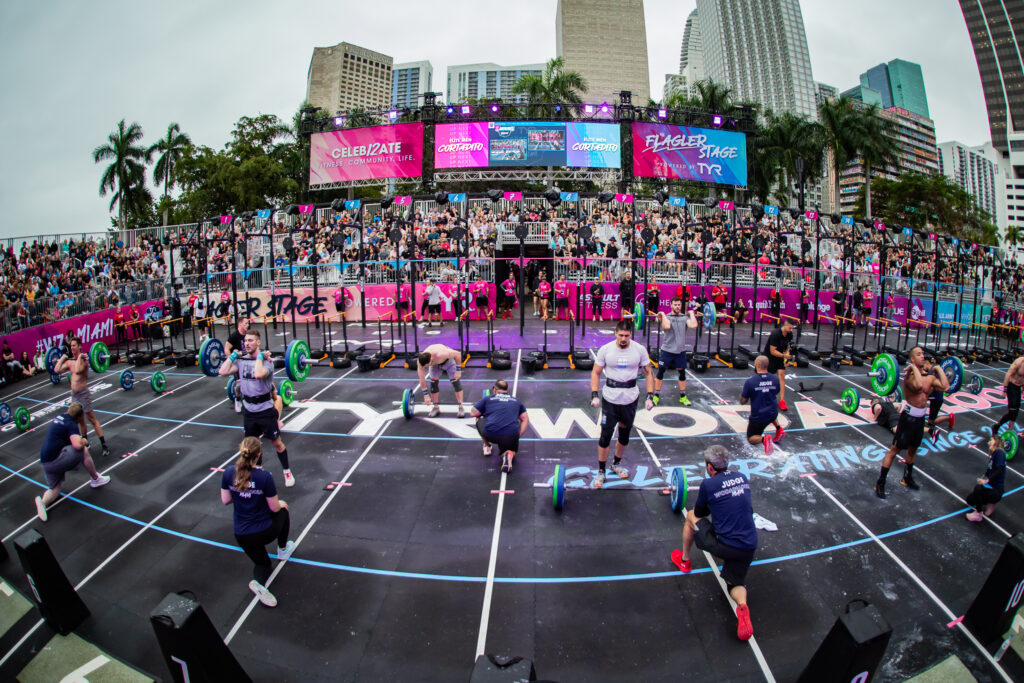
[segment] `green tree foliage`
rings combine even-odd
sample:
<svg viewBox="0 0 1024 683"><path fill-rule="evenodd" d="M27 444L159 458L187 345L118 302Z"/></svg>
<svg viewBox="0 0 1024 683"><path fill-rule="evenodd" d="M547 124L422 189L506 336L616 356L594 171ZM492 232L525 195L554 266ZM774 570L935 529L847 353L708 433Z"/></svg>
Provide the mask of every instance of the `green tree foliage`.
<svg viewBox="0 0 1024 683"><path fill-rule="evenodd" d="M992 217L978 205L973 196L951 181L943 174L927 175L908 172L895 181L877 177L871 188L871 197L874 214L887 223L899 226L945 233L964 240L984 244L995 244L998 236L997 228L992 222ZM861 191L858 200L857 211L862 213L865 203L866 185Z"/></svg>
<svg viewBox="0 0 1024 683"><path fill-rule="evenodd" d="M181 132L179 124L171 123L168 127L165 136L149 147L146 153L147 161L151 161L154 155L158 155L152 173L154 185L163 185L163 197L160 208L166 225L170 209L169 194L174 185L174 168L187 147L191 144L191 138L186 134Z"/></svg>
<svg viewBox="0 0 1024 683"><path fill-rule="evenodd" d="M840 212L840 172L856 154L859 141L856 131L857 114L854 108L853 101L845 97L834 100L825 100L819 106L819 128L830 184L831 205L828 209L832 212Z"/></svg>
<svg viewBox="0 0 1024 683"><path fill-rule="evenodd" d="M139 144L143 136L143 130L138 123L127 124L123 118L108 138L108 142L95 148L92 155L95 163L107 161L111 162L102 173L99 194L102 198L109 193L113 194L108 208L112 213L117 206L117 217L115 224L122 229L129 227L129 214L135 215L146 212L146 202L151 212L152 197L145 186L145 176L147 156L146 150Z"/></svg>
<svg viewBox="0 0 1024 683"><path fill-rule="evenodd" d="M579 72L565 69L564 57L557 57L548 61L541 75L528 74L521 77L513 86L512 91L514 95L525 95L528 105L547 105L559 103L578 104L582 103L582 95L588 91L588 84ZM568 116L570 112L566 109L561 112L549 111L548 107L532 106L527 108L530 116L546 115L559 116Z"/></svg>

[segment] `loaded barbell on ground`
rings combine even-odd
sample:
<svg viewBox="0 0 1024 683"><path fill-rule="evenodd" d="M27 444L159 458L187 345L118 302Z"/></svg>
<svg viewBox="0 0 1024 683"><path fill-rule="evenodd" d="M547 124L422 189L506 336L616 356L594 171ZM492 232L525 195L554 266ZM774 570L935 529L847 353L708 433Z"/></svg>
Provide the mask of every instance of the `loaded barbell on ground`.
<svg viewBox="0 0 1024 683"><path fill-rule="evenodd" d="M668 495L670 508L673 512L678 512L685 508L688 492L688 480L685 468L676 466L668 469L668 486L661 489L662 493ZM561 464L557 464L551 484L534 484L540 488L552 487L552 501L554 509L559 510L564 509L567 491L573 487L566 487L566 467ZM633 487L608 487L612 490L637 490ZM599 490L586 487L580 487L580 490Z"/></svg>
<svg viewBox="0 0 1024 683"><path fill-rule="evenodd" d="M150 383L150 387L155 393L160 394L166 389L167 380L163 372L158 370L151 375ZM119 385L126 391L132 390L135 384L135 377L133 371L129 369L124 369L119 376Z"/></svg>
<svg viewBox="0 0 1024 683"><path fill-rule="evenodd" d="M0 425L5 425L13 421L20 431L25 431L30 427L31 421L31 415L28 409L23 406L18 407L12 411L11 407L6 403L0 403Z"/></svg>

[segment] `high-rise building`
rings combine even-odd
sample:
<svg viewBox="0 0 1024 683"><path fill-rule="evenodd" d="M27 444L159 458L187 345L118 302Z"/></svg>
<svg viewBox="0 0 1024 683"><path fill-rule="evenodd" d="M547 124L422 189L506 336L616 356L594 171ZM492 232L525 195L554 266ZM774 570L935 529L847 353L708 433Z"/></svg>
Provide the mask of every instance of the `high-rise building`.
<svg viewBox="0 0 1024 683"><path fill-rule="evenodd" d="M817 120L816 102L817 88L813 78L804 25L798 0L697 0L697 23L700 31L705 75L713 81L731 89L733 101L756 101L778 113L790 111Z"/></svg>
<svg viewBox="0 0 1024 683"><path fill-rule="evenodd" d="M681 49L679 74L683 75L691 85L705 78L703 43L697 16L697 11L695 8L688 17L685 25Z"/></svg>
<svg viewBox="0 0 1024 683"><path fill-rule="evenodd" d="M534 64L514 66L501 66L491 63L479 63L481 64L457 65L447 67L447 103L459 103L471 98L479 100L501 99L503 101L522 101L524 96L512 94L512 88L523 75L542 75L545 64Z"/></svg>
<svg viewBox="0 0 1024 683"><path fill-rule="evenodd" d="M861 86L870 88L879 92L883 108L897 107L925 117L930 117L921 67L917 64L900 59L896 59L871 68L860 76Z"/></svg>
<svg viewBox="0 0 1024 683"><path fill-rule="evenodd" d="M940 171L973 197L980 207L989 213L994 221L998 220L1000 212L999 192L1000 182L999 155L990 144L973 147L969 147L959 142L951 141L938 144Z"/></svg>
<svg viewBox="0 0 1024 683"><path fill-rule="evenodd" d="M891 180L896 180L900 174L911 172L926 174L934 174L939 172L939 164L934 122L930 119L901 108L892 107L878 111L878 115L893 122L892 140L896 158L896 164L883 169L872 168L872 178L881 176ZM843 213L852 213L857 201L858 194L866 179L864 166L858 157L840 173L840 187L841 209Z"/></svg>
<svg viewBox="0 0 1024 683"><path fill-rule="evenodd" d="M841 96L860 102L866 105L876 105L882 108L882 99L881 94L878 90L862 85L858 85L841 93Z"/></svg>
<svg viewBox="0 0 1024 683"><path fill-rule="evenodd" d="M820 106L822 102L831 101L835 100L839 98L839 93L838 88L821 82L817 82L816 101L816 105Z"/></svg>
<svg viewBox="0 0 1024 683"><path fill-rule="evenodd" d="M432 92L432 64L428 61L394 64L391 94L391 107L416 107L421 103L420 98L424 93Z"/></svg>
<svg viewBox="0 0 1024 683"><path fill-rule="evenodd" d="M959 0L973 46L986 102L993 146L1009 161L1015 178L1024 178L1024 62L1018 36L1024 37L1024 4L1018 0Z"/></svg>
<svg viewBox="0 0 1024 683"><path fill-rule="evenodd" d="M643 0L558 0L556 11L556 56L563 57L566 69L579 72L587 82L588 88L583 100L594 103L616 103L620 91L631 91L633 105L645 105L650 97L650 83Z"/></svg>
<svg viewBox="0 0 1024 683"><path fill-rule="evenodd" d="M331 47L314 47L307 77L306 101L313 106L332 113L339 110L350 110L356 108L377 108L390 106L392 86L392 57L344 42Z"/></svg>

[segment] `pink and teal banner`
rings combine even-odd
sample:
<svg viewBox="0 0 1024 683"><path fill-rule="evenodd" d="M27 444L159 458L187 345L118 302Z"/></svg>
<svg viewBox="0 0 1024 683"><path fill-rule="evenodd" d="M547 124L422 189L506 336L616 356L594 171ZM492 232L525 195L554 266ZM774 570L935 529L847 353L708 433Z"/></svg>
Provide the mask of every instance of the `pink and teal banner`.
<svg viewBox="0 0 1024 683"><path fill-rule="evenodd" d="M383 126L347 129L315 134L311 135L310 162L310 188L314 189L327 184L356 180L418 177L422 175L424 128L423 123L406 123Z"/></svg>
<svg viewBox="0 0 1024 683"><path fill-rule="evenodd" d="M48 348L62 344L67 336L74 335L80 338L85 349L89 348L93 342L101 341L112 347L117 339L115 320L118 310L123 312L126 320L130 320L130 304L118 308L109 308L96 312L41 325L10 334L5 337L18 360L23 350L30 358L37 353L44 354ZM145 320L148 309L162 304L161 299L134 304L138 311L140 319Z"/></svg>
<svg viewBox="0 0 1024 683"><path fill-rule="evenodd" d="M742 186L747 186L746 138L744 134L720 130L635 121L632 125L633 155L633 176L690 180Z"/></svg>

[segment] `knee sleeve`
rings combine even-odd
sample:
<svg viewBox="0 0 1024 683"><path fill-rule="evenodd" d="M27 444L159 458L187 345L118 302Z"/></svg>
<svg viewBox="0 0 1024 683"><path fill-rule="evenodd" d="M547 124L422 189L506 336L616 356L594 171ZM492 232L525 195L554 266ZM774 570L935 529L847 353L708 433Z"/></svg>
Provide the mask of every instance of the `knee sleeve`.
<svg viewBox="0 0 1024 683"><path fill-rule="evenodd" d="M429 393L434 394L439 393L439 381L436 379L429 379Z"/></svg>
<svg viewBox="0 0 1024 683"><path fill-rule="evenodd" d="M632 428L621 424L619 424L618 437L618 443L624 446L628 445L629 441L629 433Z"/></svg>
<svg viewBox="0 0 1024 683"><path fill-rule="evenodd" d="M666 370L665 363L659 363L656 375L656 379L663 381Z"/></svg>
<svg viewBox="0 0 1024 683"><path fill-rule="evenodd" d="M680 382L682 382L686 380L686 372L685 365L678 369L678 378Z"/></svg>
<svg viewBox="0 0 1024 683"><path fill-rule="evenodd" d="M454 379L450 381L452 386L455 392L460 392L463 390L462 385L460 379Z"/></svg>
<svg viewBox="0 0 1024 683"><path fill-rule="evenodd" d="M615 423L605 419L602 423L599 441L599 446L602 448L608 448L611 442L611 438L615 428Z"/></svg>

